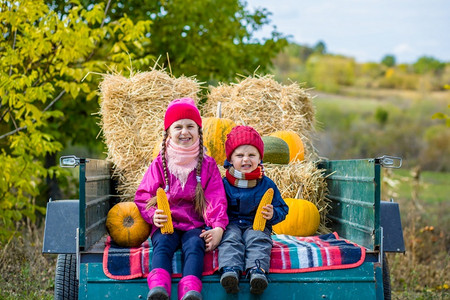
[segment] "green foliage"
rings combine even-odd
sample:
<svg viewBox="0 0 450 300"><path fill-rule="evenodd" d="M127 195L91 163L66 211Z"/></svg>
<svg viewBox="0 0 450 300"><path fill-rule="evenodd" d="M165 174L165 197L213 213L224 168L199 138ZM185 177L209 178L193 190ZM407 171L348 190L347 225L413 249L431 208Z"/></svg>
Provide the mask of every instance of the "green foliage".
<svg viewBox="0 0 450 300"><path fill-rule="evenodd" d="M445 123L447 127L450 127L450 116L447 114L440 112L436 112L438 113L433 114L432 119L440 119L445 120ZM450 108L450 105L447 107Z"/></svg>
<svg viewBox="0 0 450 300"><path fill-rule="evenodd" d="M212 83L219 81L231 81L237 73L247 75L252 74L257 68L259 72L266 72L272 58L287 44L285 40L278 32L272 32L272 38L261 42L253 37L253 33L269 22L267 10L257 10L254 14L249 13L239 1L233 0L198 0L194 1L174 0L160 2L154 1L150 11L158 13L150 15L153 22L151 33L152 39L152 54L156 56L162 55L162 61L169 65L169 62L165 59L169 56L172 73L177 76L183 74L190 76L195 74L198 79ZM210 14L214 12L214 17Z"/></svg>
<svg viewBox="0 0 450 300"><path fill-rule="evenodd" d="M355 63L353 59L338 56L324 55L311 55L306 63L307 80L310 85L316 87L317 89L329 92L337 92L340 86L352 85L355 79Z"/></svg>
<svg viewBox="0 0 450 300"><path fill-rule="evenodd" d="M378 78L379 87L386 88L395 89L399 89L416 90L420 85L420 77L416 74L409 73L404 71L400 68L388 68L385 73L384 77Z"/></svg>
<svg viewBox="0 0 450 300"><path fill-rule="evenodd" d="M17 222L25 218L35 221L37 212L44 213L45 209L35 203L40 194L40 187L46 178L57 178L65 173L54 167L45 167L44 162L45 157L62 150L68 138L61 129L61 124L70 124L72 134L83 127L83 115L73 115L70 110L75 107L80 107L80 99L87 101L95 97L97 86L91 75L84 77L91 72L105 72L105 64L109 63L112 67L120 71L125 70L131 60L137 64L147 61L149 57L139 57L139 50L146 41L145 34L151 22L139 22L135 24L126 17L103 26L102 22L105 17L103 4L94 5L88 10L79 5L79 1L71 1L64 15L51 10L43 1L29 0L27 1L2 1L0 5L0 21L3 30L0 42L0 54L2 58L0 62L0 162L2 173L0 180L0 245L9 239L14 232ZM128 55L123 52L134 52Z"/></svg>
<svg viewBox="0 0 450 300"><path fill-rule="evenodd" d="M448 127L430 118L431 113L440 108L440 101L431 97L414 101L409 99L396 99L391 96L370 99L359 97L321 95L314 99L317 113L316 118L318 122L322 127L315 145L321 156L327 157L331 159L343 159L376 157L386 154L403 157L405 167L421 166L423 170L450 171L450 139Z"/></svg>
<svg viewBox="0 0 450 300"><path fill-rule="evenodd" d="M450 81L450 63L444 63L430 57L423 57L413 64L397 64L394 55L386 55L380 63L371 62L363 63L355 63L352 58L326 53L325 45L318 44L312 48L292 43L287 48L288 50L281 52L274 60L274 65L270 71L275 74L276 79L286 83L292 80L299 82L304 82L318 90L328 92L339 92L346 86L354 86L360 88L383 88L394 89L417 90L423 93L430 91L438 91L443 90L443 86Z"/></svg>
<svg viewBox="0 0 450 300"><path fill-rule="evenodd" d="M237 74L252 75L257 69L259 74L266 72L271 64L271 60L287 43L285 37L275 30L271 32L271 37L263 40L257 39L254 34L264 26L270 23L270 13L265 9L259 9L250 13L246 8L246 2L238 0L166 0L162 1L120 0L111 2L111 21L123 16L128 16L134 20L152 20L152 25L148 33L151 38L151 47L145 47L143 52L158 58L158 63L169 68L173 75L177 76L181 75L194 76L201 81L210 84L215 84L219 81L232 81ZM60 11L65 4L63 0L55 1ZM95 0L84 0L85 5L97 3ZM143 69L153 66L148 64Z"/></svg>
<svg viewBox="0 0 450 300"><path fill-rule="evenodd" d="M387 67L392 67L396 65L396 61L395 56L391 55L388 55L384 56L381 62L381 63Z"/></svg>
<svg viewBox="0 0 450 300"><path fill-rule="evenodd" d="M424 132L423 138L427 145L422 149L420 164L425 166L428 165L435 165L434 170L441 171L446 170L450 165L450 131L448 127L442 124L431 126Z"/></svg>
<svg viewBox="0 0 450 300"><path fill-rule="evenodd" d="M389 113L387 110L381 107L378 107L375 112L375 118L378 123L383 126L384 125L385 125L388 119Z"/></svg>
<svg viewBox="0 0 450 300"><path fill-rule="evenodd" d="M326 46L324 42L323 41L319 41L313 48L313 53L317 54L322 55L326 54Z"/></svg>
<svg viewBox="0 0 450 300"><path fill-rule="evenodd" d="M302 82L306 80L305 63L309 57L313 54L313 49L309 47L299 45L290 43L287 47L274 58L273 62L274 66L271 70L277 80L281 82L287 82L290 80L294 80L298 82Z"/></svg>
<svg viewBox="0 0 450 300"><path fill-rule="evenodd" d="M434 114L433 113L432 119L440 119L445 120L445 123L447 127L450 127L450 115L446 114L442 112L438 112ZM444 87L445 89L450 90L450 85L446 84ZM450 104L446 107L449 109L450 109Z"/></svg>
<svg viewBox="0 0 450 300"><path fill-rule="evenodd" d="M427 56L423 56L418 59L416 63L413 64L414 70L416 73L420 74L424 74L430 72L437 72L441 70L445 67L445 64L436 59L432 57Z"/></svg>

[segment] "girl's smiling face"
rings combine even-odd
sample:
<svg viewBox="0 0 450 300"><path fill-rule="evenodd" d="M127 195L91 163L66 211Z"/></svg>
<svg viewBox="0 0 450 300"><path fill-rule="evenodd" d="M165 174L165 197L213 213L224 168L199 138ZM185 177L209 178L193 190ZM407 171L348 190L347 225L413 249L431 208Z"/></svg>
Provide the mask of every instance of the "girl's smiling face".
<svg viewBox="0 0 450 300"><path fill-rule="evenodd" d="M230 158L230 162L236 170L245 173L249 173L253 171L257 168L260 161L260 156L259 152L255 146L249 145L241 145L235 149Z"/></svg>
<svg viewBox="0 0 450 300"><path fill-rule="evenodd" d="M193 120L189 119L180 119L171 125L168 130L169 136L173 142L179 146L184 147L189 147L193 145L199 138L199 128L197 124Z"/></svg>

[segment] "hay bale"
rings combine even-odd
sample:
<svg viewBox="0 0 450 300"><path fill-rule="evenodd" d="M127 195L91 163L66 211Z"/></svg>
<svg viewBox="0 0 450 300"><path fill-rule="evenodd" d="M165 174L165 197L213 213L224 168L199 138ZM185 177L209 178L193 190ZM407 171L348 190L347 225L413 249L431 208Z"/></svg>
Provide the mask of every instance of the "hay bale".
<svg viewBox="0 0 450 300"><path fill-rule="evenodd" d="M273 75L264 75L266 76L247 77L237 83L219 85L211 90L203 110L205 116L209 117L214 116L218 102L221 102L222 110L222 117L230 119L241 125L248 125L253 127L262 135L268 135L274 131L283 130L291 130L297 133L301 137L306 149L306 157L311 160L318 158L311 141L315 130L315 111L312 101L312 97L297 83L293 83L289 85L283 85L274 80Z"/></svg>
<svg viewBox="0 0 450 300"><path fill-rule="evenodd" d="M135 192L152 159L152 153L156 143L160 140L163 129L163 119L168 103L174 99L184 97L191 97L198 103L200 84L193 78L180 77L176 78L161 70L154 69L148 72L138 73L127 78L117 74L106 74L100 85L101 96L100 111L102 132L108 151L108 159L114 163L114 175L118 180L118 191L122 200L133 200ZM294 83L286 87L273 80L273 76L267 75L263 77L247 78L236 84L222 85L212 89L203 110L205 117L214 116L218 101L222 102L222 115L238 123L253 126L264 136L278 130L293 130L300 135L307 149L314 149L307 146L314 131L314 109L309 95L299 85ZM325 225L326 221L325 216L328 210L328 203L325 197L327 190L322 171L317 169L311 158L310 150L309 160L287 165L265 165L265 172L277 185L284 198L301 198L311 201L318 207L321 217L319 233L329 232ZM225 172L223 167L219 167L223 176ZM302 197L297 193L302 190Z"/></svg>
<svg viewBox="0 0 450 300"><path fill-rule="evenodd" d="M326 217L329 209L329 204L330 200L325 197L328 193L327 184L322 170L317 168L316 163L305 161L293 163L287 165L279 164L264 164L265 175L274 181L280 191L282 198L288 198L305 199L315 204L319 211L321 221L318 230L318 234L323 234L331 232L326 225L328 221ZM225 170L222 166L218 166L223 178L225 175Z"/></svg>
<svg viewBox="0 0 450 300"><path fill-rule="evenodd" d="M114 176L118 178L119 183L118 190L123 200L130 200L134 198L134 194L147 168L151 162L153 149L163 132L163 122L165 111L169 102L175 99L183 97L190 97L198 103L198 94L200 90L200 84L195 78L182 76L175 78L163 70L152 69L151 71L134 74L127 78L118 74L106 74L100 84L101 100L99 113L101 117L100 125L102 129L104 140L108 150L108 159L114 163Z"/></svg>

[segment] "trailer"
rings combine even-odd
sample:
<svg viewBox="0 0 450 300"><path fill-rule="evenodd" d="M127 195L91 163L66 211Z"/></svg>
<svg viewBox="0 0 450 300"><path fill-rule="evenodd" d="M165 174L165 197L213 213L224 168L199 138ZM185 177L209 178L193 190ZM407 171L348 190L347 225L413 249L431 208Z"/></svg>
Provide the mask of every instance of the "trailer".
<svg viewBox="0 0 450 300"><path fill-rule="evenodd" d="M283 274L274 273L268 274L269 286L262 295L254 295L250 293L248 279L241 279L239 294L227 294L220 284L220 274L214 274L203 277L202 299L391 299L389 269L385 252L401 252L405 251L398 203L391 201L380 201L381 189L380 180L382 167L397 168L401 167L401 159L396 157L383 156L378 158L347 160L326 160L318 162L318 167L324 170L329 191L328 197L331 202L328 217L331 222L328 226L342 237L365 248L365 258L361 265L354 268ZM47 205L43 250L43 254L58 254L55 279L55 299L146 299L148 291L146 278L123 280L112 279L105 275L103 264L103 256L107 234L105 225L107 213L112 206L119 202L119 198L115 191L115 183L111 175L112 164L105 160L79 158L75 156L64 156L59 159L62 167L79 167L79 199L50 201ZM172 278L172 299L176 299L178 278Z"/></svg>

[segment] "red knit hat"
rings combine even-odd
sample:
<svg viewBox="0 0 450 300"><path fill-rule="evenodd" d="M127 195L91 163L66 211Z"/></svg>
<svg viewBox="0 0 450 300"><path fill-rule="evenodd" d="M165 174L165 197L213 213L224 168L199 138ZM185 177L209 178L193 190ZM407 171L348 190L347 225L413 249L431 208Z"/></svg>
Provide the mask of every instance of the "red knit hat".
<svg viewBox="0 0 450 300"><path fill-rule="evenodd" d="M238 147L242 145L251 145L257 148L259 152L262 160L264 153L264 144L260 135L256 130L249 126L235 126L227 136L227 139L225 143L225 149L227 160L230 160L232 154L234 150Z"/></svg>
<svg viewBox="0 0 450 300"><path fill-rule="evenodd" d="M202 127L202 121L199 110L197 108L193 99L189 98L182 98L180 99L176 99L169 103L168 107L165 114L164 123L164 129L166 130L175 122L182 119L190 119L194 121L199 127Z"/></svg>

